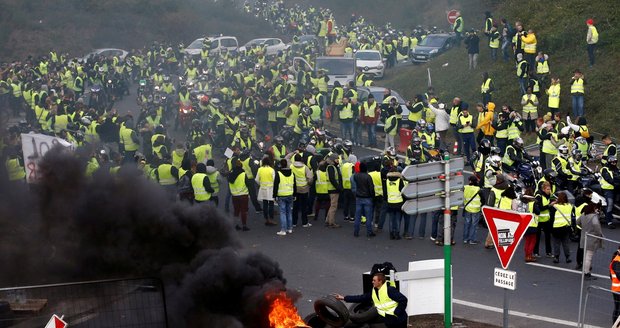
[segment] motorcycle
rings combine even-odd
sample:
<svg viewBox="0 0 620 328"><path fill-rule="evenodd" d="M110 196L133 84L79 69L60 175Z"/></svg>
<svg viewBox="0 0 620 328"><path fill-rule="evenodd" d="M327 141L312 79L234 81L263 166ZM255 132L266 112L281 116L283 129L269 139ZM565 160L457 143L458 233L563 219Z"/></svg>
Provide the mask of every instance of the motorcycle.
<svg viewBox="0 0 620 328"><path fill-rule="evenodd" d="M88 101L88 106L95 109L99 115L103 115L107 111L108 107L108 99L105 92L103 88L100 84L95 84L90 87L90 93Z"/></svg>
<svg viewBox="0 0 620 328"><path fill-rule="evenodd" d="M177 118L175 122L175 130L178 130L179 126L183 130L189 129L192 120L195 112L194 108L192 104L187 104L179 103L179 109L177 113Z"/></svg>

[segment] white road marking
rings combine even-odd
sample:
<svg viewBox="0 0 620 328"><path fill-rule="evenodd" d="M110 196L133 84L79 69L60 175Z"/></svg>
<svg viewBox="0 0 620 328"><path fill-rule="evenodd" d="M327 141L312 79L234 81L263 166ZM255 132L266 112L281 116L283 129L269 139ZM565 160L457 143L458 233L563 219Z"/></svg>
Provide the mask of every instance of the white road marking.
<svg viewBox="0 0 620 328"><path fill-rule="evenodd" d="M577 322L570 321L554 318L531 314L526 313L518 311L509 310L509 315L521 317L529 319L557 324L566 326L575 327L579 327ZM467 301L457 299L453 299L453 303L464 306L499 313L503 313L503 309L501 308L486 305ZM584 327L589 328L603 328L603 327L588 325L584 325Z"/></svg>

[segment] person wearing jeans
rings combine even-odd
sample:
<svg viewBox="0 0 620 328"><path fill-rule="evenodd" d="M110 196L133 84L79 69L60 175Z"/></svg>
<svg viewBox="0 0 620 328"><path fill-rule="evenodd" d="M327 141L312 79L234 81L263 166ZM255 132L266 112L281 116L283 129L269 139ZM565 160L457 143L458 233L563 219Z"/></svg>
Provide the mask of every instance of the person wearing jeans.
<svg viewBox="0 0 620 328"><path fill-rule="evenodd" d="M415 227L417 222L418 216L420 219L418 229L418 238L422 240L425 236L425 232L427 223L427 213L418 213L411 216L404 214L404 222L405 226L404 228L406 233L404 237L406 239L412 239L415 234Z"/></svg>
<svg viewBox="0 0 620 328"><path fill-rule="evenodd" d="M293 211L294 193L296 186L296 181L291 169L289 168L287 159L282 159L280 162L280 170L276 175L274 180L273 195L277 199L280 209L280 221L281 229L277 234L282 236L293 232L292 213Z"/></svg>
<svg viewBox="0 0 620 328"><path fill-rule="evenodd" d="M474 120L473 115L469 115L468 106L465 104L462 105L461 112L458 117L458 121L457 125L460 136L463 143L463 147L465 155L465 159L466 165L470 162L471 155L476 149L476 145L474 131L475 126L473 120Z"/></svg>
<svg viewBox="0 0 620 328"><path fill-rule="evenodd" d="M392 168L390 172L387 173L387 179L382 181L383 197L386 203L385 207L386 209L386 216L390 215L390 239L395 240L401 239L400 234L400 221L402 217L402 213L401 208L404 202L401 192L405 185L404 184L401 173L397 172L395 168Z"/></svg>
<svg viewBox="0 0 620 328"><path fill-rule="evenodd" d="M617 160L616 156L608 156L605 165L601 168L599 173L601 177L599 180L605 199L607 203L607 207L605 211L605 220L608 228L614 229L615 227L613 221L613 213L615 193L615 186L620 178L620 173L617 167Z"/></svg>
<svg viewBox="0 0 620 328"><path fill-rule="evenodd" d="M293 158L294 163L290 166L296 181L295 200L293 207L293 226L297 225L299 214L301 214L302 227L309 227L313 225L308 222L308 207L307 205L309 197L310 187L314 177L311 169L303 162L303 158L301 154L295 154Z"/></svg>
<svg viewBox="0 0 620 328"><path fill-rule="evenodd" d="M579 69L574 70L574 75L571 79L571 84L570 91L572 98L572 109L574 117L581 117L585 115L584 108L584 99L585 87L584 89L585 82L583 74Z"/></svg>
<svg viewBox="0 0 620 328"><path fill-rule="evenodd" d="M481 198L478 178L475 176L470 176L468 185L464 187L464 202L465 204L463 214L464 221L463 242L465 244L470 244L474 245L478 243L477 238L477 228L481 215Z"/></svg>

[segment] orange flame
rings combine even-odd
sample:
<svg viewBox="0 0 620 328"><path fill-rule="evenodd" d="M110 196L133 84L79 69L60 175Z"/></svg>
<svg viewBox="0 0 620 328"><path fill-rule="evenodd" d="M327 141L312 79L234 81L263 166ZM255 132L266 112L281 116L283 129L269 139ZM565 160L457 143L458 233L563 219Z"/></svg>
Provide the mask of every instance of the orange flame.
<svg viewBox="0 0 620 328"><path fill-rule="evenodd" d="M282 328L307 327L307 326L298 313L297 309L294 305L292 300L282 291L274 296L271 305L271 309L268 317L271 328Z"/></svg>

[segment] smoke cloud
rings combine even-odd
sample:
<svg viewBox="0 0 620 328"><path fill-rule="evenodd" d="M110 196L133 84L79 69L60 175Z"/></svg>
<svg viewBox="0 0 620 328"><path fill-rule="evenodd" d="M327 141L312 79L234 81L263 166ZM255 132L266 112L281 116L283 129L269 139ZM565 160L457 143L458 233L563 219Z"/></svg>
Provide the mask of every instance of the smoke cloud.
<svg viewBox="0 0 620 328"><path fill-rule="evenodd" d="M83 176L87 152L72 152L53 148L40 163L42 180L38 185L11 185L4 180L0 184L0 229L6 233L0 240L0 260L4 263L16 263L13 270L0 270L0 279L3 286L128 277L160 277L165 283L170 327L216 327L270 327L266 317L269 307L268 294L285 289L285 281L278 263L261 254L244 250L234 229L232 220L210 205L192 206L171 201L159 186L145 179L133 168L123 167L116 177L101 171L90 179Z"/></svg>

